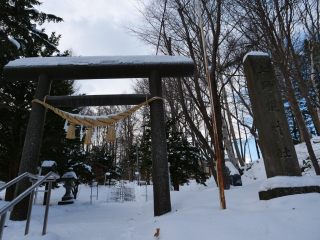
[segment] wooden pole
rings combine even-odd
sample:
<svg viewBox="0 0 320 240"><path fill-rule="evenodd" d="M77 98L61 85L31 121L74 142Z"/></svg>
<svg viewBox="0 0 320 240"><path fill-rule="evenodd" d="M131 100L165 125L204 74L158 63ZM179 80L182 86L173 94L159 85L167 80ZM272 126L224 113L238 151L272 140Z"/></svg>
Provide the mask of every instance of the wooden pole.
<svg viewBox="0 0 320 240"><path fill-rule="evenodd" d="M226 204L224 191L223 176L221 165L220 151L217 132L216 125L216 121L214 111L214 107L212 95L212 90L208 66L208 61L206 52L206 48L204 34L202 20L199 0L197 1L198 5L199 22L201 31L203 48L205 63L206 72L209 90L210 94L210 98L212 117L214 136L215 147L217 159L216 163L217 179L219 190L220 202L221 210L226 209Z"/></svg>

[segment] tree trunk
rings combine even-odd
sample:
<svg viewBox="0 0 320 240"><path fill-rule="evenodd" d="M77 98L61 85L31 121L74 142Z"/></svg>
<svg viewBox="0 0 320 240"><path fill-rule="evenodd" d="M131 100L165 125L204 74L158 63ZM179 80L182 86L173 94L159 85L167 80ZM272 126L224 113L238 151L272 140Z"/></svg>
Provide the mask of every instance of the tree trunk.
<svg viewBox="0 0 320 240"><path fill-rule="evenodd" d="M231 141L229 139L227 127L225 120L223 123L223 133L224 137L225 149L227 150L228 156L230 160L230 162L234 165L237 170L239 170L239 166L237 161L236 161L234 153L232 147Z"/></svg>
<svg viewBox="0 0 320 240"><path fill-rule="evenodd" d="M239 142L240 144L241 156L239 150L237 152L238 157L239 161L241 159L243 163L245 163L244 156L243 157L242 141L240 129L239 121L237 121L237 125L239 137ZM238 114L237 107L235 99L234 91L232 85L231 87L233 98L234 106L237 119L238 119ZM237 141L236 137L234 135L234 144L237 145L237 149L238 148ZM230 83L231 85L231 80Z"/></svg>
<svg viewBox="0 0 320 240"><path fill-rule="evenodd" d="M204 138L202 134L199 130L195 125L190 116L187 110L185 102L183 93L182 86L181 78L177 78L180 103L181 104L184 116L190 127L197 137L199 141L203 146L203 148L207 150L208 154L204 152L204 154L208 162L215 180L217 184L217 179L216 170L215 170L213 158L215 158L215 154L211 147L209 146L208 141Z"/></svg>
<svg viewBox="0 0 320 240"><path fill-rule="evenodd" d="M310 134L308 130L304 119L299 106L298 102L296 98L295 92L292 86L290 79L284 79L286 80L287 90L288 88L287 98L297 122L302 137L304 138L310 158L313 164L315 171L317 175L320 175L320 168L313 150L310 139Z"/></svg>
<svg viewBox="0 0 320 240"><path fill-rule="evenodd" d="M178 179L173 179L173 186L175 191L179 191L179 183Z"/></svg>
<svg viewBox="0 0 320 240"><path fill-rule="evenodd" d="M229 123L229 128L234 144L234 148L235 148L238 160L241 166L243 167L245 164L241 156L238 146L233 125L231 116L229 106L227 99L227 97L226 93L225 88L223 89L224 101L226 110ZM222 82L222 77L221 80Z"/></svg>
<svg viewBox="0 0 320 240"><path fill-rule="evenodd" d="M12 160L10 163L8 172L7 177L7 182L11 181L12 180L17 177L18 177L19 166L19 162L21 154L21 152L17 154L15 153L14 152ZM14 199L14 195L16 184L13 184L13 185L6 189L5 201L11 201Z"/></svg>

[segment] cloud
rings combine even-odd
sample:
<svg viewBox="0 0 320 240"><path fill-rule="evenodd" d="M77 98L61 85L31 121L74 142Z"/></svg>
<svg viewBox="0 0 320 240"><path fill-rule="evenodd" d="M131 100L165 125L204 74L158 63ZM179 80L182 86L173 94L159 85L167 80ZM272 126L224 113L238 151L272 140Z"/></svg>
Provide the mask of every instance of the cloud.
<svg viewBox="0 0 320 240"><path fill-rule="evenodd" d="M81 85L81 87L78 94L82 93L86 93L88 95L96 95L117 94L122 94L127 93L125 94L133 93L133 91L131 88L133 81L132 79L101 79L97 80L80 80L76 83Z"/></svg>
<svg viewBox="0 0 320 240"><path fill-rule="evenodd" d="M83 56L110 55L143 55L148 53L148 47L142 46L136 38L129 35L119 25L123 23L133 23L137 21L133 14L134 8L127 0L116 1L114 0L103 1L97 0L90 1L82 0L74 1L76 0L47 0L39 9L47 13L52 13L63 18L65 22L57 23L48 23L44 25L48 33L54 31L62 36L59 47L61 51L71 48L78 54Z"/></svg>
<svg viewBox="0 0 320 240"><path fill-rule="evenodd" d="M142 46L135 37L128 35L124 29L119 26L122 24L134 24L138 22L134 14L135 10L134 6L130 2L130 0L90 0L46 0L37 10L64 18L64 22L58 23L47 23L40 27L45 27L48 34L54 31L58 34L62 35L58 49L63 52L71 47L77 55L86 56L121 55L147 55L150 50L147 46ZM84 93L92 95L97 94L119 94L125 92L132 92L131 88L132 80L128 79L107 79L103 80L93 80L77 81L81 85L79 93Z"/></svg>

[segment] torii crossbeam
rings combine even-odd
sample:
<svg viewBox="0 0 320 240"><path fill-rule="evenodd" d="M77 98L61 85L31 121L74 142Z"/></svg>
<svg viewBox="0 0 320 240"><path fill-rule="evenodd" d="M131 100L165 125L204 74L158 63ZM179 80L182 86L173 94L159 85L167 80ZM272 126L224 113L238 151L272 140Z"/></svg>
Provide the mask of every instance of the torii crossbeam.
<svg viewBox="0 0 320 240"><path fill-rule="evenodd" d="M50 94L51 81L56 80L106 79L127 78L149 78L149 90L150 94L147 98L156 97L162 97L162 91L161 78L166 77L192 77L194 70L194 64L191 58L179 56L99 56L95 57L57 57L35 58L27 58L15 60L11 62L5 67L3 72L5 80L10 82L21 81L38 81L34 98L43 101L45 96ZM171 211L170 194L167 165L168 167L163 101L156 100L150 103L151 128L153 181L154 195L154 215L159 216ZM19 176L25 172L36 174L42 138L44 124L45 120L46 108L37 103L33 103L28 125L19 171ZM79 96L47 96L46 103L56 107L65 107L117 105L128 105L139 104L145 101L147 95L143 94L125 94L121 95ZM26 198L15 206L10 218L12 220L25 220L27 217L29 198ZM19 194L26 190L30 185L30 181L27 180L17 183L15 195Z"/></svg>

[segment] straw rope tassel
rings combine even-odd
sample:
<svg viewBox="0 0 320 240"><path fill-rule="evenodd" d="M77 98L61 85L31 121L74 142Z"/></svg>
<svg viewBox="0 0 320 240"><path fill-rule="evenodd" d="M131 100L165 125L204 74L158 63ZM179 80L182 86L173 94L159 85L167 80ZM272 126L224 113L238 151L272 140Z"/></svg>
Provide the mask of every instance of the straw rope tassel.
<svg viewBox="0 0 320 240"><path fill-rule="evenodd" d="M75 123L70 123L70 125L69 125L66 137L68 139L75 139Z"/></svg>
<svg viewBox="0 0 320 240"><path fill-rule="evenodd" d="M111 142L115 142L116 140L116 133L114 124L111 124L109 127L107 137L107 141Z"/></svg>

